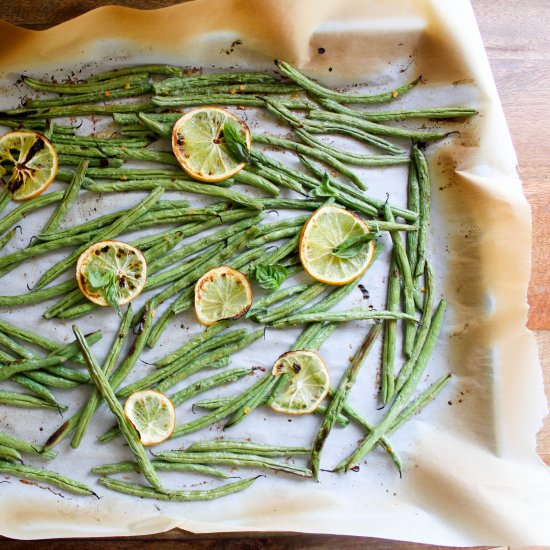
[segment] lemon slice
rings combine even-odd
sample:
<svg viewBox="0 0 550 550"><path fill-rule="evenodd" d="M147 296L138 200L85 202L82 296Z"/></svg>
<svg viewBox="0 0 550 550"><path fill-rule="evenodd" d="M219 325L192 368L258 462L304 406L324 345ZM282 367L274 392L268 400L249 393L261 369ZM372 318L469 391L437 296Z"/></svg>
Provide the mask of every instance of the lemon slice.
<svg viewBox="0 0 550 550"><path fill-rule="evenodd" d="M172 133L172 148L176 157L183 168L191 177L204 182L216 182L224 180L239 172L246 164L234 159L227 148L224 138L224 124L228 122L238 129L238 133L250 149L251 141L251 134L246 124L227 110L215 107L202 107L189 111L175 123Z"/></svg>
<svg viewBox="0 0 550 550"><path fill-rule="evenodd" d="M140 294L146 282L147 266L146 260L142 252L129 244L119 241L110 240L97 242L86 249L79 257L76 269L78 285L82 293L91 301L101 306L111 306L116 307L128 303Z"/></svg>
<svg viewBox="0 0 550 550"><path fill-rule="evenodd" d="M244 315L252 305L252 292L251 287L245 275L239 271L225 265L210 270L203 275L197 282L195 286L195 310L199 321L207 327L223 319L236 319Z"/></svg>
<svg viewBox="0 0 550 550"><path fill-rule="evenodd" d="M161 443L169 438L174 430L176 422L175 408L171 400L161 393L155 390L136 391L130 395L125 402L124 407L124 413L127 418L138 431L141 443L146 446L155 445Z"/></svg>
<svg viewBox="0 0 550 550"><path fill-rule="evenodd" d="M285 374L290 375L290 381L285 390L272 401L271 408L278 412L289 414L307 414L313 412L326 396L330 388L329 372L323 360L316 352L305 350L299 350L286 353L279 357L272 369L272 374L278 376Z"/></svg>
<svg viewBox="0 0 550 550"><path fill-rule="evenodd" d="M316 280L332 285L344 285L358 278L366 271L374 257L374 241L370 241L360 248L353 257L341 257L335 254L335 248L346 240L359 237L369 232L369 228L365 222L354 214L342 208L331 206L324 206L314 212L304 226L300 235L299 252L301 262L306 272Z"/></svg>
<svg viewBox="0 0 550 550"><path fill-rule="evenodd" d="M12 131L0 137L0 179L7 173L7 168L11 166L11 174L6 186L14 200L23 201L31 199L40 194L47 189L56 176L58 165L58 159L57 154L51 142L44 136L38 133L30 131Z"/></svg>

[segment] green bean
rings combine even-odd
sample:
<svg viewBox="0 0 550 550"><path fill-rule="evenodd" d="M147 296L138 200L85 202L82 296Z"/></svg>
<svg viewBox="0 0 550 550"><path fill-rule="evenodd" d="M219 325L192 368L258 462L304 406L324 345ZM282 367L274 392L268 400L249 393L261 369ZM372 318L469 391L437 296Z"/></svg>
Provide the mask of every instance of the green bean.
<svg viewBox="0 0 550 550"><path fill-rule="evenodd" d="M11 197L12 199L11 193L4 187L1 192L0 195L0 214L3 212L7 205L11 202Z"/></svg>
<svg viewBox="0 0 550 550"><path fill-rule="evenodd" d="M306 168L319 178L319 180L313 180L313 184L308 183L311 180L305 180L306 185L311 189L316 188L322 179L326 178L328 182L332 187L337 189L338 195L337 199L339 203L347 207L370 216L378 217L378 211L383 209L385 202L357 191L333 178L320 167L310 161L305 157L299 154L299 159ZM400 216L407 220L413 220L417 218L419 214L390 204L391 209L395 216Z"/></svg>
<svg viewBox="0 0 550 550"><path fill-rule="evenodd" d="M245 490L260 476L245 479L223 485L214 489L204 490L181 491L159 492L149 487L118 480L103 477L98 480L99 483L110 489L127 494L144 498L151 498L159 500L176 501L187 501L210 500Z"/></svg>
<svg viewBox="0 0 550 550"><path fill-rule="evenodd" d="M126 137L120 138L109 137L105 138L78 135L70 136L61 135L53 138L54 145L59 144L70 145L84 147L94 147L99 148L102 146L113 146L133 148L144 148L151 144L153 140L139 137L135 138ZM102 170L114 170L112 169L106 168ZM95 169L100 171L103 169Z"/></svg>
<svg viewBox="0 0 550 550"><path fill-rule="evenodd" d="M414 314L416 310L414 300L414 291L413 278L404 245L398 233L392 232L391 235L395 257L403 283L402 287L403 291L403 296L404 312L414 318ZM409 321L404 322L404 329L403 352L406 357L410 356L414 342L415 321ZM394 221L393 215L388 205L385 205L384 212L386 219L390 222Z"/></svg>
<svg viewBox="0 0 550 550"><path fill-rule="evenodd" d="M164 268L212 245L224 240L245 230L254 225L257 225L263 219L263 215L250 216L248 212L248 219L245 219L196 241L192 242L169 254L152 262L149 268L149 273L158 271Z"/></svg>
<svg viewBox="0 0 550 550"><path fill-rule="evenodd" d="M400 319L417 322L414 316L399 312L393 312L381 310L372 310L360 307L356 307L345 311L339 312L299 313L301 312L296 313L271 324L272 328L280 328L303 323L323 321L334 322L344 322L354 320Z"/></svg>
<svg viewBox="0 0 550 550"><path fill-rule="evenodd" d="M228 416L240 407L262 386L266 383L266 379L272 375L269 374L260 379L238 396L234 398L227 404L201 417L177 426L172 434L171 439L194 432L211 425Z"/></svg>
<svg viewBox="0 0 550 550"><path fill-rule="evenodd" d="M23 394L15 392L0 390L0 403L1 405L25 408L37 408L58 409L57 405L43 399L27 394Z"/></svg>
<svg viewBox="0 0 550 550"><path fill-rule="evenodd" d="M230 326L231 321L220 321L206 329L169 354L154 362L158 367L163 367L168 365L209 340L212 337L218 334Z"/></svg>
<svg viewBox="0 0 550 550"><path fill-rule="evenodd" d="M82 353L86 361L90 375L99 392L118 421L119 427L124 436L138 463L143 474L151 486L162 493L167 493L150 462L147 455L143 447L139 441L139 436L136 430L125 415L122 407L116 397L107 378L96 361L84 337L76 325L73 325L73 331L81 347Z"/></svg>
<svg viewBox="0 0 550 550"><path fill-rule="evenodd" d="M159 82L154 82L153 86L157 94L171 93L176 90L191 89L202 86L207 87L220 84L231 84L236 82L249 84L256 83L280 83L280 81L271 76L266 75L262 73L249 73L221 73L170 78L164 80Z"/></svg>
<svg viewBox="0 0 550 550"><path fill-rule="evenodd" d="M381 396L382 402L385 406L392 399L395 389L395 381L394 377L396 344L396 334L397 320L387 320L384 324L384 333L381 372ZM400 280L395 251L394 251L391 258L387 284L387 296L386 309L389 311L398 311L400 303Z"/></svg>
<svg viewBox="0 0 550 550"><path fill-rule="evenodd" d="M163 138L171 139L172 129L172 125L163 123L156 120L150 116L144 113L138 113L138 119L149 129L157 135Z"/></svg>
<svg viewBox="0 0 550 550"><path fill-rule="evenodd" d="M0 461L0 473L15 476L21 478L47 483L76 494L87 496L96 494L84 484L81 483L55 472L30 466L12 464L4 461Z"/></svg>
<svg viewBox="0 0 550 550"><path fill-rule="evenodd" d="M109 430L101 435L98 439L102 443L108 442L120 435L119 427L115 426ZM227 367L230 363L230 359L227 356L220 359L214 361L206 366L210 369L218 369ZM223 374L222 372L218 374Z"/></svg>
<svg viewBox="0 0 550 550"><path fill-rule="evenodd" d="M131 325L133 314L131 306L128 307L121 321L118 331L102 368L105 378L109 379L116 366ZM97 388L94 388L85 405L80 409L79 420L75 428L71 442L71 447L74 449L78 448L88 426L101 401L101 396Z"/></svg>
<svg viewBox="0 0 550 550"><path fill-rule="evenodd" d="M124 163L122 159L112 158L107 159L107 158L92 157L88 158L89 166L92 167L116 168L121 167ZM82 161L84 155L78 155L58 154L58 160L60 165L73 166L78 166ZM86 178L82 181L85 188L94 183L90 178Z"/></svg>
<svg viewBox="0 0 550 550"><path fill-rule="evenodd" d="M80 416L80 411L74 414L67 420L53 433L49 436L43 448L48 452L56 453L51 449L64 439L68 435L72 432L78 423Z"/></svg>
<svg viewBox="0 0 550 550"><path fill-rule="evenodd" d="M14 342L9 342L5 336L0 334L0 341L14 351L25 358L23 361L18 361L3 365L0 369L0 380L6 380L17 374L27 372L59 365L78 354L78 349L74 343L62 346L47 357L38 357L33 353L28 352L23 348ZM86 335L92 345L101 338L101 333L97 332Z"/></svg>
<svg viewBox="0 0 550 550"><path fill-rule="evenodd" d="M123 104L119 103L105 104L87 104L64 106L55 106L47 108L31 109L24 108L7 111L0 111L0 117L13 117L24 116L33 121L40 119L44 119L61 118L79 116L104 115L119 113L129 113L146 112L155 108L155 106L151 101L139 103L129 103Z"/></svg>
<svg viewBox="0 0 550 550"><path fill-rule="evenodd" d="M175 385L178 382L203 368L216 360L233 354L247 347L260 338L264 336L263 330L259 330L249 334L244 338L238 342L222 346L216 350L204 355L162 380L157 387L157 391L164 392Z"/></svg>
<svg viewBox="0 0 550 550"><path fill-rule="evenodd" d="M3 237L0 238L0 251L8 244L15 235L17 231L17 228L14 228L6 233Z"/></svg>
<svg viewBox="0 0 550 550"><path fill-rule="evenodd" d="M331 401L321 426L318 431L315 439L313 445L310 462L312 471L315 478L318 479L320 456L328 436L335 423L337 415L340 414L351 390L356 380L360 369L365 359L372 347L381 330L381 325L378 323L372 327L359 348L354 355L352 360L342 377Z"/></svg>
<svg viewBox="0 0 550 550"><path fill-rule="evenodd" d="M413 276L418 277L423 273L427 255L430 221L430 184L429 173L426 159L424 155L416 145L413 149L413 159L417 172L419 188L419 220L418 243L416 269Z"/></svg>
<svg viewBox="0 0 550 550"><path fill-rule="evenodd" d="M289 255L296 251L298 247L299 235L295 235L295 236L289 239L286 243L272 251L264 255L259 263L267 265L272 265L276 264L280 262Z"/></svg>
<svg viewBox="0 0 550 550"><path fill-rule="evenodd" d="M246 417L256 408L264 403L268 398L277 382L275 377L267 378L267 382L236 411L229 421L226 422L224 426L224 430L239 423Z"/></svg>
<svg viewBox="0 0 550 550"><path fill-rule="evenodd" d="M242 83L236 82L232 84L222 84L208 87L203 94L202 90L192 90L194 89L185 90L185 95L171 95L165 99L172 99L176 101L180 98L185 101L186 97L193 95L202 94L205 102L208 105L212 96L227 94L238 97L244 96L250 98L252 93L257 100L259 95L269 94L278 95L291 94L302 91L300 87L290 83L278 81L279 82L253 83Z"/></svg>
<svg viewBox="0 0 550 550"><path fill-rule="evenodd" d="M294 141L265 134L254 134L252 138L254 143L260 143L277 146L286 149L321 160L349 179L361 190L366 190L367 186L358 175L341 162L331 155L317 148L311 147Z"/></svg>
<svg viewBox="0 0 550 550"><path fill-rule="evenodd" d="M195 347L186 353L182 354L169 364L158 370L161 371L165 368L176 370L184 366L201 355L205 353L227 344L231 344L242 340L247 334L245 327L231 331L225 332L222 334L213 335L216 333L211 333L210 338Z"/></svg>
<svg viewBox="0 0 550 550"><path fill-rule="evenodd" d="M256 468L267 468L273 470L297 475L303 477L312 477L312 472L306 468L301 468L263 456L248 454L224 452L218 451L202 452L198 453L185 451L164 451L155 455L160 459L171 462L195 463L199 459L202 463L209 464L224 464Z"/></svg>
<svg viewBox="0 0 550 550"><path fill-rule="evenodd" d="M327 289L328 285L321 283L314 283L306 290L299 295L284 303L276 307L269 310L267 314L263 315L257 315L258 322L265 324L271 324L283 318L287 318L306 304L313 300Z"/></svg>
<svg viewBox="0 0 550 550"><path fill-rule="evenodd" d="M270 457L300 455L309 454L312 450L307 447L281 447L270 444L259 443L248 440L237 440L215 439L207 441L199 441L194 443L185 449L186 452L199 452L222 451L238 454L254 454L258 456L263 456Z"/></svg>
<svg viewBox="0 0 550 550"><path fill-rule="evenodd" d="M13 448L20 452L34 455L46 460L52 460L57 456L57 452L44 449L41 445L32 444L4 433L0 433L0 444Z"/></svg>
<svg viewBox="0 0 550 550"><path fill-rule="evenodd" d="M56 399L52 392L44 385L28 376L28 375L19 374L13 376L10 380L29 390L40 398L54 405L59 409L63 409L63 405L58 404ZM40 374L44 374L47 376L51 376L46 373L38 373ZM57 381L57 378L51 377L52 378Z"/></svg>
<svg viewBox="0 0 550 550"><path fill-rule="evenodd" d="M53 191L55 192L44 193L37 197L21 204L10 212L0 220L0 234L2 234L9 229L16 223L25 217L30 213L36 210L50 205L61 200L64 195L64 191Z"/></svg>
<svg viewBox="0 0 550 550"><path fill-rule="evenodd" d="M164 192L163 187L158 187L136 205L128 211L127 215L114 221L108 226L93 235L93 241L109 240L121 233L125 229L129 227L145 213L153 204L157 203L160 197ZM43 274L36 285L37 290L41 288L56 278L67 269L74 264L80 255L92 243L89 243L79 248L62 261L52 267Z"/></svg>
<svg viewBox="0 0 550 550"><path fill-rule="evenodd" d="M183 107L199 105L212 104L231 105L257 107L262 107L264 104L262 100L256 97L239 94L221 93L208 95L199 94L180 96L153 96L151 99L154 105L165 108L168 107Z"/></svg>
<svg viewBox="0 0 550 550"><path fill-rule="evenodd" d="M304 188L300 182L286 174L273 169L270 167L265 165L258 159L262 158L258 156L259 151L253 150L251 153L251 157L254 165L248 169L255 175L263 178L275 185L293 190L295 192L305 196L306 192Z"/></svg>
<svg viewBox="0 0 550 550"><path fill-rule="evenodd" d="M5 365L0 368L0 380L6 380L15 374L56 366L70 359L79 353L77 345L73 342L64 346L53 352L47 358L31 356L31 358ZM85 335L91 346L101 338L101 332L96 332Z"/></svg>
<svg viewBox="0 0 550 550"><path fill-rule="evenodd" d="M11 379L20 383L20 379L24 378L33 383L36 384L64 389L71 389L80 385L80 382L75 381L54 375L48 372L38 371L26 372L25 375L17 375L12 377ZM51 399L53 395L48 392L48 396L40 394L44 399ZM40 391L37 386L35 390L29 385L27 385L28 388L35 392Z"/></svg>
<svg viewBox="0 0 550 550"><path fill-rule="evenodd" d="M281 73L298 84L310 94L347 103L359 103L366 104L379 103L391 101L396 99L417 85L421 81L421 76L412 82L398 87L390 91L377 94L358 94L334 91L324 87L311 80L287 63L283 61L278 61L278 67Z"/></svg>
<svg viewBox="0 0 550 550"><path fill-rule="evenodd" d="M13 340L4 333L0 332L0 344L10 351L16 354L25 359L33 359L39 357L33 352L32 352L17 342ZM6 358L8 361L12 358L8 353ZM6 360L1 362L7 362Z"/></svg>
<svg viewBox="0 0 550 550"><path fill-rule="evenodd" d="M422 314L419 326L410 356L401 369L395 382L396 393L404 386L406 381L410 376L421 352L425 341L429 332L431 320L430 318L434 299L434 275L433 270L429 262L425 262L426 296L424 310Z"/></svg>
<svg viewBox="0 0 550 550"><path fill-rule="evenodd" d="M166 180L162 182L167 190L181 191L219 197L254 210L263 210L262 203L243 194L233 191L215 186L202 183L197 183L185 180L175 180L170 182ZM157 180L137 180L133 181L128 181L112 183L97 183L89 186L88 190L96 192L119 192L148 190L157 188L159 184Z"/></svg>
<svg viewBox="0 0 550 550"><path fill-rule="evenodd" d="M155 470L160 471L192 472L226 479L230 476L220 469L210 466L199 464L194 464L174 463L157 460L152 460L151 464ZM91 473L99 475L109 475L130 472L140 472L140 468L138 462L128 461L93 467Z"/></svg>
<svg viewBox="0 0 550 550"><path fill-rule="evenodd" d="M420 208L419 186L416 166L414 162L411 162L409 166L407 186L407 206L411 211L419 212ZM407 256L411 269L412 274L416 273L417 258L418 250L418 234L419 222L418 219L412 222L417 229L417 231L408 233L406 237L406 246Z"/></svg>
<svg viewBox="0 0 550 550"><path fill-rule="evenodd" d="M124 76L145 74L159 74L173 76L183 76L185 70L183 68L170 65L158 64L150 64L148 65L140 65L132 67L126 67L90 76L86 80L87 83L101 81Z"/></svg>
<svg viewBox="0 0 550 550"><path fill-rule="evenodd" d="M316 139L303 130L296 128L295 133L308 145L323 151L340 161L355 165L368 166L384 166L398 164L408 163L410 160L408 156L395 154L391 155L378 155L355 153L342 150Z"/></svg>
<svg viewBox="0 0 550 550"><path fill-rule="evenodd" d="M393 423L387 432L389 435L395 431L416 414L437 396L450 380L452 376L450 372L441 377L413 400L403 409L398 414Z"/></svg>
<svg viewBox="0 0 550 550"><path fill-rule="evenodd" d="M176 406L199 394L221 385L236 381L245 376L250 375L255 371L255 368L237 368L227 371L221 372L193 383L172 395L170 399L174 404Z"/></svg>
<svg viewBox="0 0 550 550"><path fill-rule="evenodd" d="M334 101L329 99L318 99L319 104L329 110L336 112L353 116L374 122L381 122L397 120L424 118L435 119L446 119L468 117L478 113L475 109L464 107L450 107L388 111L368 111L349 108Z"/></svg>
<svg viewBox="0 0 550 550"><path fill-rule="evenodd" d="M22 77L25 84L35 90L57 93L70 94L78 94L105 91L117 88L127 88L130 86L143 84L148 82L148 75L135 75L133 76L124 76L110 79L99 82L71 83L65 83L61 84L48 81L42 81L25 76Z"/></svg>
<svg viewBox="0 0 550 550"><path fill-rule="evenodd" d="M358 413L346 402L343 407L343 412L352 420L369 432L373 430L373 424L372 424L366 420ZM383 436L379 439L378 443L389 455L401 475L402 470L402 463L400 457L393 448L387 437ZM329 397L334 397L334 389L329 389Z"/></svg>
<svg viewBox="0 0 550 550"><path fill-rule="evenodd" d="M74 226L72 226L52 234L44 234L39 236L39 239L45 241L56 240L81 234L93 232L111 223L120 217L127 214L132 209L124 209L119 211L103 215ZM151 207L150 211L143 215L139 221L149 220L157 214L178 208L182 212L188 210L188 201L166 201L160 201Z"/></svg>
<svg viewBox="0 0 550 550"><path fill-rule="evenodd" d="M397 417L402 408L410 398L420 379L434 350L438 335L442 326L446 304L442 299L432 319L427 337L409 378L408 378L399 391L394 401L382 419L364 439L360 443L358 447L352 454L341 461L334 471L346 471L355 466L377 443L381 436L385 434Z"/></svg>
<svg viewBox="0 0 550 550"><path fill-rule="evenodd" d="M0 446L0 460L8 462L22 462L22 458L20 453L15 449L1 445Z"/></svg>
<svg viewBox="0 0 550 550"><path fill-rule="evenodd" d="M305 126L309 133L318 134L339 134L346 135L366 144L383 150L396 155L405 155L407 151L400 147L377 135L365 131L358 128L351 127L344 124L335 123L324 121L306 121Z"/></svg>
<svg viewBox="0 0 550 550"><path fill-rule="evenodd" d="M27 108L46 108L54 106L70 106L87 103L97 103L110 100L134 97L152 92L152 86L147 83L126 88L77 94L46 99L32 99L28 100L23 104Z"/></svg>
<svg viewBox="0 0 550 550"><path fill-rule="evenodd" d="M139 323L137 333L126 356L116 371L115 371L110 380L111 388L115 391L119 388L120 384L124 381L133 368L144 348L151 329L154 311L149 302L144 305L144 310Z"/></svg>
<svg viewBox="0 0 550 550"><path fill-rule="evenodd" d="M232 398L221 398L205 399L194 403L193 407L203 408L209 410L214 410L229 404L234 397ZM322 417L326 412L327 406L321 403L312 413ZM349 419L341 414L337 417L336 421L339 425L344 427L349 425ZM277 390L277 384L276 384L272 391L271 395L273 396ZM284 377L284 375L280 375L277 382L281 382ZM265 404L270 407L269 399Z"/></svg>
<svg viewBox="0 0 550 550"><path fill-rule="evenodd" d="M278 187L272 183L267 179L259 174L252 172L248 170L242 170L234 176L237 182L249 185L255 187L264 191L274 196L278 196L280 192Z"/></svg>
<svg viewBox="0 0 550 550"><path fill-rule="evenodd" d="M14 269L23 262L28 259L62 248L81 244L84 242L89 242L93 237L94 233L85 233L83 234L75 235L63 239L47 241L15 251L0 258L0 273L3 275Z"/></svg>
<svg viewBox="0 0 550 550"><path fill-rule="evenodd" d="M268 312L267 307L273 304L281 301L294 295L305 291L309 286L305 283L299 284L273 291L258 299L257 298L248 312L247 311L246 317L254 317L259 314Z"/></svg>
<svg viewBox="0 0 550 550"><path fill-rule="evenodd" d="M414 130L406 128L400 128L393 126L389 126L347 115L317 110L310 111L309 116L312 120L321 121L332 122L360 129L376 135L387 135L397 137L405 137L424 141L441 139L448 136L452 132L432 131Z"/></svg>
<svg viewBox="0 0 550 550"><path fill-rule="evenodd" d="M30 359L8 365L0 365L0 381L8 380L11 376L28 371L37 370L46 367L59 364L65 360L59 357L50 357L48 358Z"/></svg>
<svg viewBox="0 0 550 550"><path fill-rule="evenodd" d="M0 319L0 331L13 337L35 345L49 351L56 351L63 345L38 334L33 331L24 329ZM28 358L32 357L32 353L31 355L24 356Z"/></svg>
<svg viewBox="0 0 550 550"><path fill-rule="evenodd" d="M91 178L106 179L117 179L123 181L131 179L149 179L158 177L167 178L177 178L182 176L182 172L180 169L158 168L137 169L133 168L92 168L87 171L87 173Z"/></svg>
<svg viewBox="0 0 550 550"><path fill-rule="evenodd" d="M307 211L316 209L324 205L324 201L320 200L304 199L281 199L277 198L273 199L269 198L270 199L258 199L263 205L265 209L290 209L305 210Z"/></svg>

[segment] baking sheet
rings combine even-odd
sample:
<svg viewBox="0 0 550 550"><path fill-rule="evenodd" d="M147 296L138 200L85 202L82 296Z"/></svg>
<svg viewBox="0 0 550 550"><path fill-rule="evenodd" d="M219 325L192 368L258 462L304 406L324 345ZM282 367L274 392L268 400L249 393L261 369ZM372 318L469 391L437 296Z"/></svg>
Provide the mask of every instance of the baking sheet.
<svg viewBox="0 0 550 550"><path fill-rule="evenodd" d="M52 75L60 79L84 67L82 75L116 66L149 62L168 62L209 70L236 67L271 68L273 59L286 59L326 85L338 86L365 81L373 91L424 76L424 85L403 98L402 106L471 104L481 113L461 128L461 134L428 149L433 182L432 256L438 276L438 292L450 302L445 329L423 384L450 369L455 376L441 397L391 438L406 467L401 480L383 454L375 451L358 472L342 477L324 473L319 484L278 475L262 479L245 492L213 502L168 504L130 498L101 489L86 472L93 465L130 458L118 441L102 447L93 438L112 423L106 411L101 410L83 446L72 452L65 441L51 467L94 485L102 500L60 495L14 481L0 484L0 533L17 538L132 535L159 532L179 526L195 532L257 530L351 534L450 545L510 545L549 544L550 484L547 470L535 453L535 435L546 409L535 342L525 327L527 310L526 295L530 264L530 213L516 173L516 159L469 2L435 1L256 1L253 8L245 1L198 0L179 6L147 13L115 7L103 8L44 32L32 32L0 23L4 42L0 52L1 106L12 105L22 90L12 85L19 74ZM318 421L312 418L288 419L257 410L252 417L237 427L233 435L303 444L311 438ZM60 422L57 413L0 411L1 429L41 443ZM352 349L366 331L366 323L348 323L320 349L337 380ZM289 347L298 331L270 332L267 338L234 358L233 365L268 365ZM363 372L351 400L367 417L376 419L375 384L378 347ZM369 192L383 198L388 190L395 202L404 201L403 169L368 170ZM21 293L52 260L54 254L9 279L9 289L3 281L1 294ZM350 452L361 432L334 430L325 464L333 466L342 452ZM169 330L161 345L168 351L199 330L191 316L182 316ZM366 280L374 307L382 307L387 266L383 257L370 271ZM85 197L67 220L68 225L90 214L91 209L116 210L115 198ZM106 334L116 329L116 315L103 311L78 321L85 331L101 327ZM2 317L27 327L38 326L43 305L19 311L1 311ZM40 323L42 333L62 340L71 336L69 323ZM23 246L49 213L44 212L25 221L24 232L13 245ZM217 429L180 439L166 448L221 434ZM363 298L357 292L343 305L359 305ZM163 355L163 348L143 356L146 361ZM107 335L97 351L104 354L110 341ZM180 486L183 480L166 476L167 484ZM186 487L203 481L199 478L184 478ZM143 362L136 369L136 378L149 369ZM62 396L67 401L86 397L73 394Z"/></svg>

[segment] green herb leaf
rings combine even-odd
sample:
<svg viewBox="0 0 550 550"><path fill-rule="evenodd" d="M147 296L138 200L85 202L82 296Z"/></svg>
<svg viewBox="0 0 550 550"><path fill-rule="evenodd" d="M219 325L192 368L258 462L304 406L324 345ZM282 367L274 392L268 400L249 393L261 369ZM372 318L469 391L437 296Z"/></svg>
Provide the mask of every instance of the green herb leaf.
<svg viewBox="0 0 550 550"><path fill-rule="evenodd" d="M280 264L268 265L261 264L256 266L255 273L256 280L261 287L268 290L275 290L279 288L284 281L288 278L289 274L287 268Z"/></svg>
<svg viewBox="0 0 550 550"><path fill-rule="evenodd" d="M373 232L369 232L362 235L348 239L333 248L332 253L339 258L346 259L353 258L363 251L364 245L377 237L377 233Z"/></svg>
<svg viewBox="0 0 550 550"><path fill-rule="evenodd" d="M101 293L110 306L117 308L119 307L119 297L118 282L116 274L99 267L95 266L91 262L86 270L85 275L89 285L93 288L101 291Z"/></svg>
<svg viewBox="0 0 550 550"><path fill-rule="evenodd" d="M110 275L106 270L95 267L91 264L87 268L85 273L87 281L91 287L96 289L100 289L108 285L110 280Z"/></svg>
<svg viewBox="0 0 550 550"><path fill-rule="evenodd" d="M310 191L309 196L312 197L338 197L338 193L336 189L334 189L330 183L330 179L326 173L323 175L322 182L317 187Z"/></svg>
<svg viewBox="0 0 550 550"><path fill-rule="evenodd" d="M224 140L228 150L232 157L237 161L249 163L250 161L250 151L246 142L239 133L237 127L228 122L224 122Z"/></svg>

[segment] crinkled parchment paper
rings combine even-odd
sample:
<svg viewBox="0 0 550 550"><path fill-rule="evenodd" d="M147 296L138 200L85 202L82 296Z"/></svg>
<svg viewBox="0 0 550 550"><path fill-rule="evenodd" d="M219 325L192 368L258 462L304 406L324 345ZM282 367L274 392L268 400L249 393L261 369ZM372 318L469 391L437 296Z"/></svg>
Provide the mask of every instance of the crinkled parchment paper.
<svg viewBox="0 0 550 550"><path fill-rule="evenodd" d="M208 503L156 503L104 491L87 472L92 465L130 458L118 440L104 447L93 441L112 421L105 409L99 412L82 447L73 452L65 441L51 467L91 484L102 499L63 496L13 480L0 484L0 534L20 538L129 535L161 532L178 526L193 531L277 530L360 535L451 545L506 545L550 544L550 478L535 451L535 435L546 409L535 341L525 327L527 309L526 296L530 262L530 213L516 171L516 158L471 8L466 0L255 0L198 0L180 6L144 12L112 7L100 9L47 31L33 32L1 24L0 75L2 106L13 105L23 92L12 85L20 73L64 77L84 66L83 74L126 64L165 62L211 70L232 67L271 69L273 59L286 59L325 84L335 86L364 81L374 90L408 81L422 73L424 84L404 98L402 106L473 104L481 114L461 126L461 133L428 149L433 185L432 255L438 275L438 292L450 302L444 331L422 384L451 369L455 376L440 398L391 438L405 463L401 480L382 451L374 451L359 471L342 477L323 472L320 483L276 475L260 479L248 491ZM235 435L292 443L309 442L319 419L299 418L288 421L266 411L258 411L235 429ZM1 429L40 443L61 423L57 413L4 410L0 414ZM338 380L350 352L365 333L367 323L351 323L337 331L321 350ZM265 341L236 356L233 365L268 365L293 342L292 335L270 332ZM43 304L18 311L1 311L3 317L61 340L71 335L68 324L40 321ZM354 404L372 419L377 419L374 366L379 347L363 371L352 396ZM388 189L396 201L404 201L404 168L367 171L371 193L383 197ZM362 433L335 428L322 466L328 468L351 450ZM49 263L42 259L0 283L2 294L22 292ZM365 278L374 308L383 306L387 257L381 258ZM112 311L94 314L79 321L84 329L103 328L107 335L97 354L105 353L118 321ZM178 318L161 344L172 350L182 338L199 331L191 316ZM92 207L119 208L115 199L89 197L73 210L67 224L90 215ZM24 232L13 246L23 246L49 212L25 220ZM201 478L167 478L172 485L201 483ZM220 434L216 431L190 435L183 443ZM62 402L86 397L75 392L59 396ZM139 363L136 377L151 368ZM356 306L362 299L358 292L349 299Z"/></svg>

